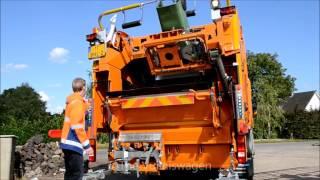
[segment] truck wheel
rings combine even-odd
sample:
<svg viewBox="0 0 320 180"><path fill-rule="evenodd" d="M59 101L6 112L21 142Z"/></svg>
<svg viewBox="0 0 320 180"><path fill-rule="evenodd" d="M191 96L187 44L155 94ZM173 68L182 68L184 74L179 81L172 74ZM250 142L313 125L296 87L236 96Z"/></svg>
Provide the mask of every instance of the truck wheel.
<svg viewBox="0 0 320 180"><path fill-rule="evenodd" d="M254 153L254 140L253 131L251 128L250 130L246 137L247 149L248 157L251 158L253 157Z"/></svg>
<svg viewBox="0 0 320 180"><path fill-rule="evenodd" d="M251 180L253 180L254 172L254 163L253 158L250 158L248 161L249 166L247 167L246 172L246 179Z"/></svg>

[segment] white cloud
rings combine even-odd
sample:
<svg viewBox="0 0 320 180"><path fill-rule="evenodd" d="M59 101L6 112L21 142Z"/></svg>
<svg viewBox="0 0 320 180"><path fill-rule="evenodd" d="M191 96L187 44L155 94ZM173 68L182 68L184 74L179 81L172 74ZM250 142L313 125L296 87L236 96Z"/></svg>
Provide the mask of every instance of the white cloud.
<svg viewBox="0 0 320 180"><path fill-rule="evenodd" d="M40 91L38 92L42 101L47 102L51 99L50 98L44 91Z"/></svg>
<svg viewBox="0 0 320 180"><path fill-rule="evenodd" d="M27 64L21 64L7 63L9 64L5 64L4 67L1 68L2 73L3 72L16 71L25 69L29 67Z"/></svg>
<svg viewBox="0 0 320 180"><path fill-rule="evenodd" d="M62 113L62 112L64 108L64 106L56 106L53 110L53 112L58 113Z"/></svg>
<svg viewBox="0 0 320 180"><path fill-rule="evenodd" d="M46 111L52 113L52 114L59 113L59 114L63 112L64 106L60 105L51 105L55 103L51 102L54 101L55 97L54 96L50 96L46 93L43 91L38 91L38 95L39 94L42 101L46 102Z"/></svg>
<svg viewBox="0 0 320 180"><path fill-rule="evenodd" d="M14 69L19 70L28 68L28 65L24 64L14 64L13 67Z"/></svg>
<svg viewBox="0 0 320 180"><path fill-rule="evenodd" d="M47 112L49 112L53 114L56 113L60 113L58 114L62 113L62 112L64 108L64 106L56 105L58 106L53 106L50 104L48 104L47 107Z"/></svg>
<svg viewBox="0 0 320 180"><path fill-rule="evenodd" d="M49 56L49 60L50 60L55 63L62 64L67 62L68 60L69 50L65 49L66 48L57 47L55 48L54 48L50 51Z"/></svg>

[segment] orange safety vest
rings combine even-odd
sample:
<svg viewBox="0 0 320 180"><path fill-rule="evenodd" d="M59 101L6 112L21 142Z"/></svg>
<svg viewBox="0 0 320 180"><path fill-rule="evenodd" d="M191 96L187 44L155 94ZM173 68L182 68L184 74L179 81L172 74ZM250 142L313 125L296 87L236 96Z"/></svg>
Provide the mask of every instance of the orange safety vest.
<svg viewBox="0 0 320 180"><path fill-rule="evenodd" d="M60 146L62 149L66 149L77 152L81 154L83 154L83 149L89 149L90 147L89 141L85 130L85 113L88 107L88 105L85 99L78 93L74 93L69 96L68 97L66 102L65 117L62 132Z"/></svg>

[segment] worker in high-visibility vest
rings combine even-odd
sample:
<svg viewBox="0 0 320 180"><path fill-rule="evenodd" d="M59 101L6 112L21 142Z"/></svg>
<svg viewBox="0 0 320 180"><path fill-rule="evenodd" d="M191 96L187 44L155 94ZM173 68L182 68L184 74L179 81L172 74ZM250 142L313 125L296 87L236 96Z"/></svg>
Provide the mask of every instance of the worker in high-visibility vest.
<svg viewBox="0 0 320 180"><path fill-rule="evenodd" d="M72 83L73 94L67 97L65 113L65 117L62 131L60 147L61 147L64 153L65 163L65 167L66 169L64 178L68 180L75 180L82 179L83 173L83 154L84 152L89 155L93 155L93 150L90 146L88 137L85 130L85 113L88 107L87 102L84 98L86 91L86 83L84 79L80 78L75 78Z"/></svg>

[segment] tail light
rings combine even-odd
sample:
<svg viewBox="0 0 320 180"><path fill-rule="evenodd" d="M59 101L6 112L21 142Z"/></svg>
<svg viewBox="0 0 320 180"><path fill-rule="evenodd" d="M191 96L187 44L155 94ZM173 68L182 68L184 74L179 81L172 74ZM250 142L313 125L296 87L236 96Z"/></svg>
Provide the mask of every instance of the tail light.
<svg viewBox="0 0 320 180"><path fill-rule="evenodd" d="M96 160L96 139L90 139L89 141L90 145L92 148L94 152L93 155L89 155L89 161L91 162L95 162Z"/></svg>
<svg viewBox="0 0 320 180"><path fill-rule="evenodd" d="M245 136L238 136L237 141L237 152L238 162L241 164L245 164L247 160L246 153L246 147L245 140Z"/></svg>
<svg viewBox="0 0 320 180"><path fill-rule="evenodd" d="M236 14L236 10L235 6L227 6L229 7L220 8L220 15L222 16L232 14Z"/></svg>
<svg viewBox="0 0 320 180"><path fill-rule="evenodd" d="M97 33L91 33L93 34L86 35L86 39L88 42L92 42L97 39Z"/></svg>

